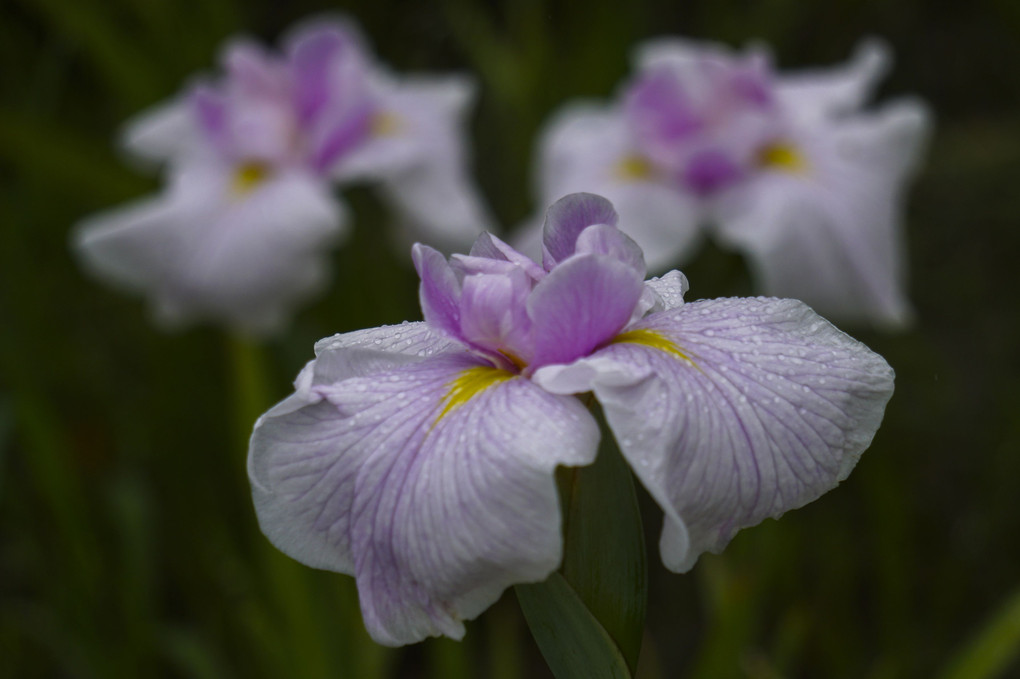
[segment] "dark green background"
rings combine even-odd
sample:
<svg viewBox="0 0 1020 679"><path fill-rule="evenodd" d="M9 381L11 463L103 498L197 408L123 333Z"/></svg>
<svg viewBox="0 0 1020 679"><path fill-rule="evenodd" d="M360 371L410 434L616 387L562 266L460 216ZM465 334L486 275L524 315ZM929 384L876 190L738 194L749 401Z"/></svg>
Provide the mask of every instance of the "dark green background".
<svg viewBox="0 0 1020 679"><path fill-rule="evenodd" d="M209 326L167 335L151 326L142 301L120 295L83 276L67 248L69 229L82 216L145 193L158 184L121 163L112 136L125 118L172 94L196 71L211 70L220 41L241 30L272 40L294 20L322 10L345 9L360 21L382 60L401 70L472 70L479 74L480 96L473 125L476 174L501 223L511 226L530 213L530 147L541 121L561 103L578 96L607 97L628 70L628 50L639 39L670 33L740 43L759 37L773 44L782 68L842 62L862 35L882 35L895 47L896 65L881 94L917 93L934 108L938 127L909 203L910 291L919 313L916 328L895 336L846 327L886 357L897 371L897 390L874 444L846 483L813 505L741 533L723 556L706 556L688 576L672 575L650 554L651 602L640 677L1020 677L1020 369L1016 284L1020 222L1020 4L1013 0L932 3L883 0L578 3L358 2L338 8L319 4L213 0L8 0L0 6L0 675L14 677L540 677L546 672L510 595L472 624L463 645L440 640L393 652L373 645L363 631L350 578L306 570L271 549L256 528L243 467L253 416L284 395L317 338L340 331L418 318L415 275L389 245L386 210L365 187L346 191L357 217L354 237L335 257L335 286L304 310L286 337L257 347ZM750 292L742 260L711 247L687 270L694 298ZM660 514L645 513L650 545L656 545Z"/></svg>

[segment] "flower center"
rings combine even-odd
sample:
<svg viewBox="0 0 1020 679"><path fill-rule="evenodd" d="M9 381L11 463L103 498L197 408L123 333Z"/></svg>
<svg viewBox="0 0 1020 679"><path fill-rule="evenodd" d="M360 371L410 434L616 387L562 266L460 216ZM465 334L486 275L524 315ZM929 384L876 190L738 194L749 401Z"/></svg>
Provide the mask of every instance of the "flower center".
<svg viewBox="0 0 1020 679"><path fill-rule="evenodd" d="M616 170L618 176L623 180L636 181L650 179L654 173L654 169L651 163L641 155L632 154L626 156L619 161Z"/></svg>
<svg viewBox="0 0 1020 679"><path fill-rule="evenodd" d="M807 161L797 148L791 144L783 142L778 142L767 145L760 149L757 155L757 161L760 166L772 168L792 173L798 174L806 172L808 168Z"/></svg>
<svg viewBox="0 0 1020 679"><path fill-rule="evenodd" d="M676 344L659 333L648 329L639 328L624 332L616 336L611 343L630 343L650 347L670 354L683 360L693 364L693 362Z"/></svg>
<svg viewBox="0 0 1020 679"><path fill-rule="evenodd" d="M268 178L271 172L270 168L267 164L257 161L246 161L237 166L234 172L232 180L231 188L234 195L240 197L244 196L256 188Z"/></svg>
<svg viewBox="0 0 1020 679"><path fill-rule="evenodd" d="M447 415L490 387L514 377L512 373L502 369L490 366L475 366L462 371L452 380L446 384L447 392L443 399L444 405L442 410L436 419L436 423Z"/></svg>
<svg viewBox="0 0 1020 679"><path fill-rule="evenodd" d="M371 117L370 124L371 133L376 136L393 136L401 132L403 126L403 122L400 117L392 113L386 112L378 112Z"/></svg>

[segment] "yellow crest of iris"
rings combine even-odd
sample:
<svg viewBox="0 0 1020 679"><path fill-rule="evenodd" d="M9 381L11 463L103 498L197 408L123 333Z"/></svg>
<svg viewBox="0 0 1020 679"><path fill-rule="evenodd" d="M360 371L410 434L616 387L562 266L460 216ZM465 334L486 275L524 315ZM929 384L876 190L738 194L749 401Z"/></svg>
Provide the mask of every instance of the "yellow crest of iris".
<svg viewBox="0 0 1020 679"><path fill-rule="evenodd" d="M397 134L403 129L403 123L399 116L388 112L380 112L372 116L370 123L371 133L376 136L392 136Z"/></svg>
<svg viewBox="0 0 1020 679"><path fill-rule="evenodd" d="M235 169L231 186L232 191L235 196L244 196L250 192L267 179L270 173L270 168L264 163L256 161L248 161L241 164Z"/></svg>
<svg viewBox="0 0 1020 679"><path fill-rule="evenodd" d="M777 169L792 173L803 173L807 171L808 167L807 161L797 148L791 144L779 142L765 146L758 152L757 159L760 166Z"/></svg>
<svg viewBox="0 0 1020 679"><path fill-rule="evenodd" d="M617 174L621 179L626 180L637 181L650 179L654 173L654 169L651 163L647 159L639 155L633 154L624 157L618 162L616 170Z"/></svg>
<svg viewBox="0 0 1020 679"><path fill-rule="evenodd" d="M612 343L629 343L645 346L665 352L683 360L693 364L693 361L673 342L661 334L652 330L639 328L622 333L615 338Z"/></svg>
<svg viewBox="0 0 1020 679"><path fill-rule="evenodd" d="M475 366L462 371L446 385L447 391L443 399L443 408L436 420L437 423L447 415L465 404L473 398L491 387L515 377L512 372L491 366Z"/></svg>

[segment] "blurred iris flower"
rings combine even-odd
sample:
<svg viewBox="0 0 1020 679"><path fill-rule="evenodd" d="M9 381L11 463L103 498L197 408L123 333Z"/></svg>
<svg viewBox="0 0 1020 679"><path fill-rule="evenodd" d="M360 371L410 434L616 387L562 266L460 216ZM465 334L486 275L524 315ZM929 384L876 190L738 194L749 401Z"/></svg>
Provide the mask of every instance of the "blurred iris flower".
<svg viewBox="0 0 1020 679"><path fill-rule="evenodd" d="M404 222L432 241L453 247L469 243L487 224L487 215L466 175L463 141L464 115L473 95L471 83L462 77L395 77L373 61L357 32L344 20L317 21L299 28L285 42L282 54L272 53L245 39L228 43L222 55L223 77L199 81L171 102L158 106L127 125L122 144L132 156L164 166L169 186L157 197L86 220L75 233L75 244L87 267L106 280L149 294L159 318L172 323L208 317L254 333L278 330L297 302L319 289L327 275L326 247L345 231L345 210L330 186L368 179L378 184Z"/></svg>
<svg viewBox="0 0 1020 679"><path fill-rule="evenodd" d="M904 261L900 230L903 187L918 159L930 125L928 110L917 101L902 98L870 111L861 109L890 61L886 48L875 40L863 43L848 64L833 68L788 74L775 74L768 52L758 47L740 55L714 44L671 39L644 44L637 52L637 73L611 105L575 104L556 115L540 140L537 192L543 205L574 191L594 191L612 199L631 234L648 256L650 269L656 272L692 257L707 224L719 240L746 253L760 288L765 294L802 299L821 313L848 320L898 327L908 321L912 312L904 291ZM535 222L522 240L521 248L537 251L541 225Z"/></svg>
<svg viewBox="0 0 1020 679"><path fill-rule="evenodd" d="M324 339L295 382L295 392L256 422L249 453L249 474L261 529L279 549L308 565L355 575L366 628L379 643L398 646L438 634L461 638L464 620L478 616L511 584L544 580L561 563L562 541L554 468L592 463L601 433L595 419L576 395L594 392L625 458L666 515L659 550L668 569L688 571L704 550L720 551L738 530L812 501L846 477L877 430L893 388L893 372L882 358L831 325L799 301L768 298L712 300L685 304L686 279L677 271L646 282L642 250L616 227L617 215L609 201L587 193L560 199L546 214L541 266L494 237L481 235L469 254L446 258L426 245L413 248L425 321L348 333Z"/></svg>

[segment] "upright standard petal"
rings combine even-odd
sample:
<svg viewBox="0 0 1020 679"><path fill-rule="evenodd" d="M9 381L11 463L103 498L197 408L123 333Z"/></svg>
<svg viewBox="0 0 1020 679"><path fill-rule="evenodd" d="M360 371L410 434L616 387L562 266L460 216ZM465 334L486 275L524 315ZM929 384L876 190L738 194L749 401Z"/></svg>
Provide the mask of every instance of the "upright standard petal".
<svg viewBox="0 0 1020 679"><path fill-rule="evenodd" d="M586 355L600 345L609 340L629 322L644 290L643 275L626 263L603 255L578 254L561 263L535 287L527 302L527 309L533 325L534 349L533 366L569 362Z"/></svg>
<svg viewBox="0 0 1020 679"><path fill-rule="evenodd" d="M335 383L309 387L308 405L271 411L256 424L248 460L256 507L263 532L283 551L312 566L353 574L357 580L363 615L370 634L380 643L399 646L441 633L459 639L464 633L463 620L474 618L514 583L540 581L559 565L562 549L558 500L553 473L556 465L585 465L593 459L598 439L597 425L577 399L547 393L523 377L501 371L459 351L409 363L407 354L396 356L391 368L346 376L337 368Z"/></svg>
<svg viewBox="0 0 1020 679"><path fill-rule="evenodd" d="M835 67L804 70L784 75L777 79L776 95L792 117L808 122L857 110L866 103L877 83L885 74L891 62L890 50L885 43L873 37L859 44L848 63Z"/></svg>
<svg viewBox="0 0 1020 679"><path fill-rule="evenodd" d="M719 552L738 530L812 501L844 480L874 436L893 388L893 371L881 357L838 330L799 301L758 298L700 301L652 315L628 329L605 348L569 366L551 366L537 372L532 379L554 393L571 393L589 388L594 391L623 452L640 479L667 513L660 548L668 568L682 572L691 568L703 551Z"/></svg>
<svg viewBox="0 0 1020 679"><path fill-rule="evenodd" d="M461 294L461 283L444 256L432 247L416 243L412 249L412 260L421 280L419 295L424 317L429 324L446 332L452 337L461 339L459 298Z"/></svg>
<svg viewBox="0 0 1020 679"><path fill-rule="evenodd" d="M546 213L543 237L543 265L547 271L575 252L578 238L587 227L598 224L617 226L618 216L611 202L601 196L588 193L573 193L558 200L549 207Z"/></svg>

